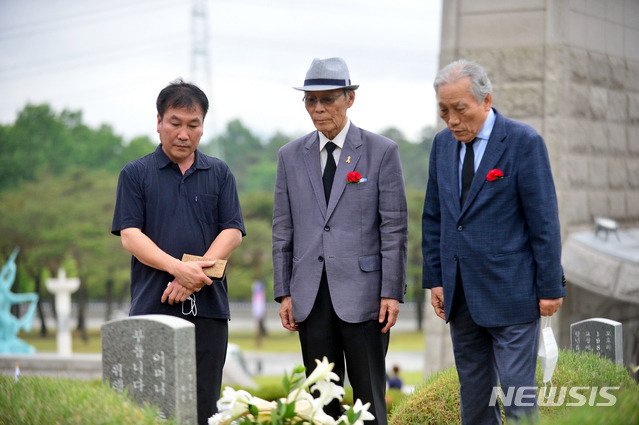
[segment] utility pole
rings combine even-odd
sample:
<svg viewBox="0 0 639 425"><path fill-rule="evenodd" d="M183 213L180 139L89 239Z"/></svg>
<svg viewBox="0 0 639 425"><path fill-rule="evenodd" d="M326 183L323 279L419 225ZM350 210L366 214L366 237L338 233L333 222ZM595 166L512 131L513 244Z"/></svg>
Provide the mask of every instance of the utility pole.
<svg viewBox="0 0 639 425"><path fill-rule="evenodd" d="M223 146L219 145L214 138L216 130L216 123L213 104L213 91L211 67L211 58L209 54L209 46L210 42L208 21L207 0L192 0L191 27L191 78L194 84L198 85L207 95L209 102L209 110L204 125L204 133L205 143L210 142L209 152L214 156L223 159L224 154L223 150Z"/></svg>

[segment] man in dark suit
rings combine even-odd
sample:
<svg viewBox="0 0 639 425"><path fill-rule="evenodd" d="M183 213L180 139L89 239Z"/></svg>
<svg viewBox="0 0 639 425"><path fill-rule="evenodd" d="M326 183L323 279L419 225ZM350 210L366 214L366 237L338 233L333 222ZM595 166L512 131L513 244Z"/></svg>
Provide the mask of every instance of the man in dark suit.
<svg viewBox="0 0 639 425"><path fill-rule="evenodd" d="M456 365L460 380L462 424L501 424L498 403L489 403L494 389L500 383L503 390L521 391L526 403L504 407L511 424L523 416L537 417L535 372L541 316L552 316L561 306L565 292L560 256L561 246L557 201L546 146L541 136L530 126L505 118L492 105L491 83L483 68L475 62L460 60L448 65L438 73L434 83L441 117L448 127L436 135L431 151L429 175L422 221L423 263L423 288L431 288L431 301L437 315L449 322Z"/></svg>
<svg viewBox="0 0 639 425"><path fill-rule="evenodd" d="M370 405L377 424L387 424L385 398L386 377L385 357L389 341L389 330L395 324L399 311L399 303L404 301L407 260L407 204L397 143L357 127L348 120L347 111L354 103L356 85L352 85L346 64L340 57L312 61L303 86L305 106L317 130L286 145L279 150L274 202L273 236L274 296L281 304L280 315L284 328L299 332L303 358L308 374L317 366L314 360L325 356L335 364L334 370L343 382L345 374L344 358L355 397ZM335 401L324 410L336 418L342 412L339 403Z"/></svg>

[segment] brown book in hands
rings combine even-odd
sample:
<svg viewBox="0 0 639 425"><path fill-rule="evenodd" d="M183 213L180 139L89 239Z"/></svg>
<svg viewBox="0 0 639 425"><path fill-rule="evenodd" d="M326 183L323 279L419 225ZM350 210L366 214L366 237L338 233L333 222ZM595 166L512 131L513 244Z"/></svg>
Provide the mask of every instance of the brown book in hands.
<svg viewBox="0 0 639 425"><path fill-rule="evenodd" d="M223 280L225 273L227 264L227 260L219 259L208 258L187 254L183 254L182 260L183 262L190 261L215 261L215 264L212 266L203 268L203 272L212 279L217 280Z"/></svg>

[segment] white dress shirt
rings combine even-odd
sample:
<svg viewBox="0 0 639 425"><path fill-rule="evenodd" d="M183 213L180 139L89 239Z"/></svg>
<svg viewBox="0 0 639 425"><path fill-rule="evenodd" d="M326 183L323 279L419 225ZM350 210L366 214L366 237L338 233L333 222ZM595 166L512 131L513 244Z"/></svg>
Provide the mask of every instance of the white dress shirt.
<svg viewBox="0 0 639 425"><path fill-rule="evenodd" d="M347 120L347 122L343 129L340 132L334 139L330 140L321 132L318 131L321 167L322 173L323 173L327 160L327 151L324 149L326 144L330 141L334 143L336 147L333 152L333 156L336 164L338 164L341 152L345 142L345 139L350 127L350 120Z"/></svg>

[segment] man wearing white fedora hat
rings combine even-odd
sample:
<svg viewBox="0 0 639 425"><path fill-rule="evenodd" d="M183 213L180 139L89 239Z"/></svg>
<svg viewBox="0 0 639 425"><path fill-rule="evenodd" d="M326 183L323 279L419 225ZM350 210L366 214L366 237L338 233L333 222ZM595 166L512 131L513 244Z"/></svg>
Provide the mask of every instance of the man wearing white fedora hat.
<svg viewBox="0 0 639 425"><path fill-rule="evenodd" d="M385 357L389 341L389 330L396 323L400 303L404 301L407 263L407 205L401 164L397 143L357 127L347 118L347 111L354 103L357 86L352 84L346 63L341 58L313 59L302 87L294 88L304 92L304 104L317 130L287 144L279 150L274 202L273 234L274 296L281 304L280 315L284 328L298 331L305 365L309 374L315 367L315 360L325 356L335 364L334 370L343 382L347 368L355 399L369 403L377 424L387 424L385 398ZM335 418L341 413L339 403L335 402L324 409Z"/></svg>

